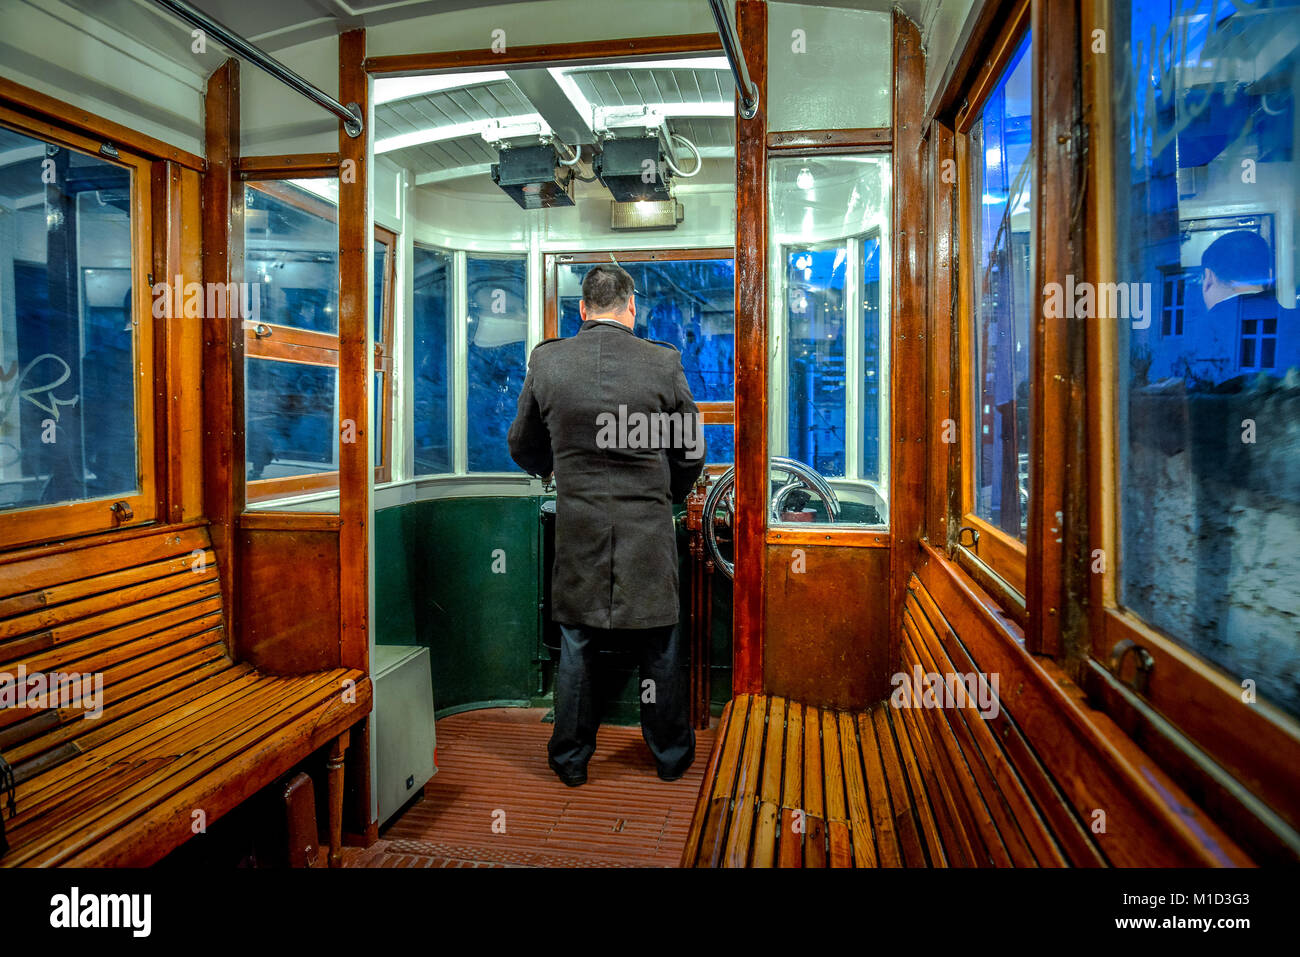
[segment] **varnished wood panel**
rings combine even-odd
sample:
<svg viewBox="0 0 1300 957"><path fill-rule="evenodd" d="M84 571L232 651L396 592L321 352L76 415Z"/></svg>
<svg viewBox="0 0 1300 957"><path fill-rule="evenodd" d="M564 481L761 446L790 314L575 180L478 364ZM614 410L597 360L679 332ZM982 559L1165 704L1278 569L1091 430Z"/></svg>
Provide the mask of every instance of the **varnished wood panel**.
<svg viewBox="0 0 1300 957"><path fill-rule="evenodd" d="M370 356L366 353L369 286L367 282L370 236L366 137L349 138L339 124L339 150L342 167L352 166L355 170L354 182L341 177L339 200L339 257L340 279L339 326L339 399L341 420L353 422L356 441L339 443L339 494L340 498L339 569L340 661L347 667L368 671L369 546L369 490L372 480L368 438L372 429ZM351 30L339 36L339 94L341 101L358 103L364 116L368 114L368 78L365 71L365 30Z"/></svg>
<svg viewBox="0 0 1300 957"><path fill-rule="evenodd" d="M765 613L764 587L766 518L769 489L767 407L768 397L767 234L766 207L767 183L766 116L767 8L759 0L738 0L735 8L741 48L759 95L758 111L750 121L736 115L736 328L735 397L736 501L734 610L733 615L733 693L754 692L763 688Z"/></svg>
<svg viewBox="0 0 1300 957"><path fill-rule="evenodd" d="M270 674L298 674L340 666L340 582L339 533L326 530L277 530L243 529L239 532L241 601L239 625L241 657Z"/></svg>
<svg viewBox="0 0 1300 957"><path fill-rule="evenodd" d="M894 81L892 123L894 132L892 228L893 272L890 420L892 433L890 519L892 538L888 621L898 628L907 579L919 559L918 547L923 534L926 482L926 398L928 390L926 359L926 265L929 250L928 219L924 171L917 159L921 154L921 116L923 111L925 61L918 28L897 10L893 16L893 49ZM890 659L882 669L891 674L897 670L898 645L891 645Z"/></svg>
<svg viewBox="0 0 1300 957"><path fill-rule="evenodd" d="M824 707L860 710L888 695L891 630L889 626L889 551L884 549L823 546L767 546L767 614L764 662L764 689L769 693Z"/></svg>

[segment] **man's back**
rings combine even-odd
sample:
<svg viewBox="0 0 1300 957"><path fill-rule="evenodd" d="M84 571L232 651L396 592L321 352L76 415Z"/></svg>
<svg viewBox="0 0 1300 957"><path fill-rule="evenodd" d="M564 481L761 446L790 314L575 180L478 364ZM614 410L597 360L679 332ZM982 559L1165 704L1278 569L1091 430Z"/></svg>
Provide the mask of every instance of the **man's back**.
<svg viewBox="0 0 1300 957"><path fill-rule="evenodd" d="M677 623L679 610L676 541L672 521L672 503L683 499L702 470L705 449L697 411L676 349L636 337L629 329L615 322L588 320L572 338L544 342L534 351L509 440L511 455L525 470L544 476L553 470L557 487L556 560L553 585L555 621L597 628L651 628Z"/></svg>

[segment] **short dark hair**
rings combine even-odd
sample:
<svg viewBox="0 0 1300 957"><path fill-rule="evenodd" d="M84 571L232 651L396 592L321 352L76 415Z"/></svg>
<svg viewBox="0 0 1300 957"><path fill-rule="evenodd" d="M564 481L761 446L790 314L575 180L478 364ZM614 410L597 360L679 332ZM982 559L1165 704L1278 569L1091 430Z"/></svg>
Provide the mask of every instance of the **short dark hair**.
<svg viewBox="0 0 1300 957"><path fill-rule="evenodd" d="M1220 281L1249 285L1268 285L1271 280L1272 255L1267 242L1257 233L1247 230L1237 230L1223 235L1208 246L1202 257L1201 266L1212 271Z"/></svg>
<svg viewBox="0 0 1300 957"><path fill-rule="evenodd" d="M604 311L623 308L628 300L634 293L634 282L630 274L616 264L599 264L592 267L585 275L582 285L582 298L589 310Z"/></svg>

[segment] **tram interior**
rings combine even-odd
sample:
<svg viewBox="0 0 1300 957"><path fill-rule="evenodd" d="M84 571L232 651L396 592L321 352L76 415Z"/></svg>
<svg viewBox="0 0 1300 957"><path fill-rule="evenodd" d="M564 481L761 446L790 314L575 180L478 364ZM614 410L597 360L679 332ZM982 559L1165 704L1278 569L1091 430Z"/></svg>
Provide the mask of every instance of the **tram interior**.
<svg viewBox="0 0 1300 957"><path fill-rule="evenodd" d="M499 3L0 0L0 600L0 751L17 784L2 865L311 866L1247 866L1300 860L1300 158L1300 7L1287 1L733 0L691 0ZM561 632L551 615L557 488L515 465L506 442L534 347L576 334L586 271L613 261L634 277L637 336L674 347L701 413L708 455L697 491L674 507L694 765L679 781L660 782L637 727L645 692L634 655L613 646L599 655L600 739L585 789L567 790L545 765ZM198 10L361 117L361 133L175 8Z"/></svg>

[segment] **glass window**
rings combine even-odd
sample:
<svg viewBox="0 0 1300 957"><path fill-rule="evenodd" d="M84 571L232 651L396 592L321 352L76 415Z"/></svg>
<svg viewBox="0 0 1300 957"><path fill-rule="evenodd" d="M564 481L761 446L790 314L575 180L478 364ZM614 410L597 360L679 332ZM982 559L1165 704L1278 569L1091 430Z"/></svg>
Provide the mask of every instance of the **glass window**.
<svg viewBox="0 0 1300 957"><path fill-rule="evenodd" d="M888 156L781 157L770 160L769 229L773 252L771 306L772 375L769 408L771 454L804 463L830 482L840 508L840 524L882 525L888 522L889 350L888 220L890 209L890 173ZM826 520L826 508L817 495L803 506L813 521ZM784 485L789 477L779 473L773 482Z"/></svg>
<svg viewBox="0 0 1300 957"><path fill-rule="evenodd" d="M619 262L634 279L636 294L636 332L640 337L672 343L680 351L686 376L696 402L730 402L734 401L735 313L734 259L671 259ZM582 281L593 263L562 263L557 267L559 336L575 335L581 324L579 309Z"/></svg>
<svg viewBox="0 0 1300 957"><path fill-rule="evenodd" d="M245 198L245 276L247 282L261 284L261 322L338 336L337 310L339 298L338 235L336 208L321 197L287 181L246 183Z"/></svg>
<svg viewBox="0 0 1300 957"><path fill-rule="evenodd" d="M780 131L889 127L891 122L892 58L892 24L890 12L847 9L831 4L768 2L768 68L766 112L769 130ZM842 80L853 76L851 84Z"/></svg>
<svg viewBox="0 0 1300 957"><path fill-rule="evenodd" d="M132 171L127 167L0 127L0 156L4 156L0 206L0 512L95 499L128 499L140 492L136 373L141 334L134 319L140 304L133 297ZM159 299L160 308L172 308L173 297ZM110 527L106 506L99 524Z"/></svg>
<svg viewBox="0 0 1300 957"><path fill-rule="evenodd" d="M515 414L526 370L527 310L526 260L523 256L489 257L472 255L467 257L468 352L467 357L468 472L520 472L509 454L506 435Z"/></svg>
<svg viewBox="0 0 1300 957"><path fill-rule="evenodd" d="M703 433L706 445L706 465L718 465L729 466L734 464L734 426L730 424L704 424Z"/></svg>
<svg viewBox="0 0 1300 957"><path fill-rule="evenodd" d="M1022 544L1027 536L1030 477L1029 464L1030 316L1037 300L1032 295L1032 61L1029 36L1024 37L968 132L967 147L970 180L967 196L971 233L968 239L973 273L971 339L974 379L971 383L973 414L968 416L972 452L973 514Z"/></svg>
<svg viewBox="0 0 1300 957"><path fill-rule="evenodd" d="M257 301L256 313L245 322L245 421L246 499L250 505L266 507L288 496L338 489L338 398L337 391L339 286L337 208L322 193L329 181L275 181L245 183L245 277ZM321 499L318 508L336 509L334 500Z"/></svg>
<svg viewBox="0 0 1300 957"><path fill-rule="evenodd" d="M1124 39L1123 55L1115 58L1113 84L1116 282L1127 295L1107 317L1117 323L1117 445L1120 493L1119 601L1122 605L1237 680L1252 679L1261 699L1300 716L1300 398L1300 312L1296 312L1300 209L1296 105L1300 87L1300 20L1295 3L1127 0L1116 5L1114 29ZM1185 279L1187 293L1169 307L1170 271ZM1164 285L1167 294L1156 322L1151 303Z"/></svg>
<svg viewBox="0 0 1300 957"><path fill-rule="evenodd" d="M374 240L373 286L374 388L372 394L372 419L374 431L374 458L375 480L379 484L392 480L391 454L393 411L394 360L392 355L395 300L395 260L398 235L376 224Z"/></svg>
<svg viewBox="0 0 1300 957"><path fill-rule="evenodd" d="M255 358L249 358L246 365L245 400L248 437L246 447L248 480L283 479L338 470L338 440L335 410L337 406L337 370L333 368ZM288 483L289 491L305 491L317 487L314 483ZM336 478L328 484L336 486Z"/></svg>
<svg viewBox="0 0 1300 957"><path fill-rule="evenodd" d="M412 329L414 352L413 392L414 410L413 451L415 476L452 472L454 465L454 444L452 432L452 373L454 368L453 315L453 254L415 244L412 255L413 291Z"/></svg>

